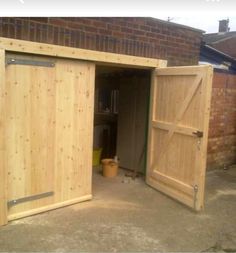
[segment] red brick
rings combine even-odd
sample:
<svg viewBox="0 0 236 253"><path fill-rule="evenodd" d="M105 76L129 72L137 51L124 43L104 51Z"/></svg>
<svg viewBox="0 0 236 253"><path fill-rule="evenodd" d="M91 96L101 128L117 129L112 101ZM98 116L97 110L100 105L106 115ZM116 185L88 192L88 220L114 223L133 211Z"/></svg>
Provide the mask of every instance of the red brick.
<svg viewBox="0 0 236 253"><path fill-rule="evenodd" d="M236 75L230 75L228 78L228 80L227 87L230 88L236 89Z"/></svg>
<svg viewBox="0 0 236 253"><path fill-rule="evenodd" d="M83 31L88 32L97 33L98 31L99 30L95 27L91 26L84 26L83 29Z"/></svg>
<svg viewBox="0 0 236 253"><path fill-rule="evenodd" d="M222 73L218 73L216 71L213 77L213 87L218 88L224 88L226 86L227 74Z"/></svg>
<svg viewBox="0 0 236 253"><path fill-rule="evenodd" d="M78 30L82 30L83 29L83 25L79 23L75 22L68 22L67 25L68 28L70 28Z"/></svg>
<svg viewBox="0 0 236 253"><path fill-rule="evenodd" d="M31 21L35 21L41 23L48 23L48 18L44 17L31 17L29 18Z"/></svg>
<svg viewBox="0 0 236 253"><path fill-rule="evenodd" d="M86 25L92 25L92 18L78 18L77 16L76 21L77 22L78 22L82 23Z"/></svg>
<svg viewBox="0 0 236 253"><path fill-rule="evenodd" d="M124 32L128 34L129 36L129 34L133 33L133 30L129 28L125 27L122 27L121 30L121 32Z"/></svg>
<svg viewBox="0 0 236 253"><path fill-rule="evenodd" d="M99 34L106 35L112 35L112 31L110 31L106 29L99 29L98 33L99 31Z"/></svg>
<svg viewBox="0 0 236 253"><path fill-rule="evenodd" d="M107 24L105 22L94 20L92 23L93 26L97 28L105 28L103 29L107 28Z"/></svg>
<svg viewBox="0 0 236 253"><path fill-rule="evenodd" d="M120 32L113 32L113 36L119 38L125 38L125 34Z"/></svg>
<svg viewBox="0 0 236 253"><path fill-rule="evenodd" d="M64 19L60 18L49 18L49 23L53 25L64 27L66 27L68 22Z"/></svg>
<svg viewBox="0 0 236 253"><path fill-rule="evenodd" d="M120 31L121 29L121 27L117 25L109 24L107 24L107 29L114 31Z"/></svg>
<svg viewBox="0 0 236 253"><path fill-rule="evenodd" d="M142 30L147 31L151 31L151 28L150 27L145 25L141 25L140 28Z"/></svg>

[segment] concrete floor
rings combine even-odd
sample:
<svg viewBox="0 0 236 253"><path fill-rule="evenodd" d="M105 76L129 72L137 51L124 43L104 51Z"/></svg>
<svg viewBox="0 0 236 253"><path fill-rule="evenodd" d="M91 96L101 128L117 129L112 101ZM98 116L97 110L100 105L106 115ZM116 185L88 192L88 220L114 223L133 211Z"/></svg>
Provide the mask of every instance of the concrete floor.
<svg viewBox="0 0 236 253"><path fill-rule="evenodd" d="M106 179L96 173L94 177L93 200L75 205L19 220L10 223L6 226L0 228L0 251L47 251L64 252L87 251L91 252L100 251L112 252L123 251L190 251L199 252L203 251L218 252L236 252L236 166L226 171L216 171L208 173L207 182L205 211L198 214L147 186L141 178L134 181L124 180L123 173L115 179Z"/></svg>

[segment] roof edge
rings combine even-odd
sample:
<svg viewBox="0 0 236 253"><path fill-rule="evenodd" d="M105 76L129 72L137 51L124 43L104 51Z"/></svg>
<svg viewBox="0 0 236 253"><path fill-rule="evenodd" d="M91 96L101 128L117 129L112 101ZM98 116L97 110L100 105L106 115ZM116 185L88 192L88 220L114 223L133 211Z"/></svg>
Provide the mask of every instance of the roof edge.
<svg viewBox="0 0 236 253"><path fill-rule="evenodd" d="M203 44L201 45L212 51L219 54L232 61L232 62L236 62L236 59L227 54L223 53L223 52L216 49L207 44Z"/></svg>
<svg viewBox="0 0 236 253"><path fill-rule="evenodd" d="M233 35L230 37L226 37L215 41L208 44L215 44L228 40L236 37L236 33L235 35Z"/></svg>

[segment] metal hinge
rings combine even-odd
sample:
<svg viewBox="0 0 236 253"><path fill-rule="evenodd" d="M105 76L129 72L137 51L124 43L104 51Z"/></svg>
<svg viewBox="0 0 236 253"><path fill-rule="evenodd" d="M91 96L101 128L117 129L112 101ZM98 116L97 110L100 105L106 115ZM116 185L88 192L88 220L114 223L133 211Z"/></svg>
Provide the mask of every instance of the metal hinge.
<svg viewBox="0 0 236 253"><path fill-rule="evenodd" d="M198 185L194 185L193 187L194 193L194 208L196 211L197 194L198 192Z"/></svg>
<svg viewBox="0 0 236 253"><path fill-rule="evenodd" d="M22 59L10 58L6 58L6 65L29 65L33 66L48 67L55 67L55 62L42 61L34 60Z"/></svg>
<svg viewBox="0 0 236 253"><path fill-rule="evenodd" d="M21 198L8 201L7 204L8 208L9 208L15 205L26 202L36 200L54 195L54 192L45 192L45 193L34 195L26 197Z"/></svg>
<svg viewBox="0 0 236 253"><path fill-rule="evenodd" d="M196 131L191 133L197 136L197 137L202 138L203 136L203 132L201 131Z"/></svg>

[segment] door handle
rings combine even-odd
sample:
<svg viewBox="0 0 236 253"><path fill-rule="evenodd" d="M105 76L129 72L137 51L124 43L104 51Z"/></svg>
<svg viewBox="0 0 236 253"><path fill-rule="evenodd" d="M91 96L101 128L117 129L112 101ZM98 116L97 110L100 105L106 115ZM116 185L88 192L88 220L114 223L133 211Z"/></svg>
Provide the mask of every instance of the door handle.
<svg viewBox="0 0 236 253"><path fill-rule="evenodd" d="M194 131L196 132L192 132L192 134L196 135L198 138L202 138L203 136L203 132L201 131Z"/></svg>

